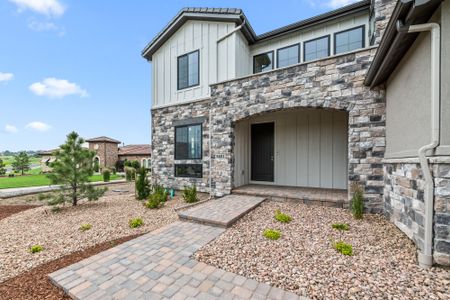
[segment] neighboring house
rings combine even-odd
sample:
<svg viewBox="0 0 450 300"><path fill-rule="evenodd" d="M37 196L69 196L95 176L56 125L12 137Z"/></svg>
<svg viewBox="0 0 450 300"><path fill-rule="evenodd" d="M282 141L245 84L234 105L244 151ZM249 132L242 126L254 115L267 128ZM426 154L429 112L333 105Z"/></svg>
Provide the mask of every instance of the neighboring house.
<svg viewBox="0 0 450 300"><path fill-rule="evenodd" d="M384 213L419 246L421 266L430 266L432 254L437 263L450 265L450 137L448 67L441 71L447 79L442 81L441 110L440 134L440 141L436 151L428 151L436 184L435 195L425 196L423 174L417 159L418 148L430 142L431 96L429 39L425 32L416 40L417 34L397 33L396 24L397 18L408 25L426 22L431 18L442 25L442 65L449 65L450 19L449 3L433 0L396 2L387 0L358 2L339 9L262 34L256 35L241 9L185 8L152 40L141 54L152 63L152 182L180 189L184 186L195 184L199 190L215 196L222 196L243 185L253 184L348 190L348 202L351 196L350 186L355 182L363 187L366 211ZM425 234L433 223L433 215L435 224L434 232ZM433 214L433 198L438 206ZM431 206L431 216L423 211ZM430 240L433 248L431 255L429 250Z"/></svg>
<svg viewBox="0 0 450 300"><path fill-rule="evenodd" d="M150 169L151 151L151 145L147 144L128 145L120 147L120 141L108 137L102 136L86 140L87 144L87 148L95 152L96 154L93 160L98 162L100 169L107 168L115 168L118 162L133 161L139 161L140 165ZM41 167L43 172L49 172L52 170L49 166L50 162L54 161L54 157L52 154L56 150L42 151L40 153L41 157Z"/></svg>

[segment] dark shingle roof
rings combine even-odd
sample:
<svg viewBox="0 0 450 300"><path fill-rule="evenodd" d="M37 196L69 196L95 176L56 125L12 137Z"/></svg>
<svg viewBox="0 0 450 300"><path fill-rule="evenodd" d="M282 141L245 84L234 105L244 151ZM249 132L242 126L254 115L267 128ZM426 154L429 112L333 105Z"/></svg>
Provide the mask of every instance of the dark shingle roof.
<svg viewBox="0 0 450 300"><path fill-rule="evenodd" d="M86 142L104 142L111 143L120 144L121 142L117 140L104 136L99 136L101 137L90 138L92 139L87 139Z"/></svg>

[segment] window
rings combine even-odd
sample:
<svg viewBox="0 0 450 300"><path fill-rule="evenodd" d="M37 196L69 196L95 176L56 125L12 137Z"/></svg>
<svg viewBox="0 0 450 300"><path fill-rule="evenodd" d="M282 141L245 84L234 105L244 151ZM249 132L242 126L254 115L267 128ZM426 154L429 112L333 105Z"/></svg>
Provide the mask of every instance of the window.
<svg viewBox="0 0 450 300"><path fill-rule="evenodd" d="M175 127L175 160L186 159L202 159L202 129L201 124L197 124L193 125L181 126Z"/></svg>
<svg viewBox="0 0 450 300"><path fill-rule="evenodd" d="M192 52L178 57L178 90L184 89L190 87L195 86L199 84L199 50Z"/></svg>
<svg viewBox="0 0 450 300"><path fill-rule="evenodd" d="M277 67L280 68L289 66L300 62L300 48L299 44L295 44L297 45L294 45L283 48L277 50Z"/></svg>
<svg viewBox="0 0 450 300"><path fill-rule="evenodd" d="M272 70L273 68L273 51L265 53L254 56L254 62L253 60L254 68L254 73L259 73L265 71Z"/></svg>
<svg viewBox="0 0 450 300"><path fill-rule="evenodd" d="M304 42L304 61L308 61L322 58L326 57L330 55L330 51L329 47L330 41L330 35L322 37L316 39Z"/></svg>
<svg viewBox="0 0 450 300"><path fill-rule="evenodd" d="M364 26L360 26L355 28L335 33L334 38L335 54L347 52L361 48L364 46Z"/></svg>
<svg viewBox="0 0 450 300"><path fill-rule="evenodd" d="M175 177L188 177L201 178L203 177L202 170L202 164L175 164Z"/></svg>

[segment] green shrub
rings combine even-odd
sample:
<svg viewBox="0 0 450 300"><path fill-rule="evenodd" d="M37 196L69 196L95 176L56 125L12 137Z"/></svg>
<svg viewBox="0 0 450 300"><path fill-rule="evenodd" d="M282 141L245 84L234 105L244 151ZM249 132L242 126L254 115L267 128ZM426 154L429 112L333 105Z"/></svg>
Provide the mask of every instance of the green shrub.
<svg viewBox="0 0 450 300"><path fill-rule="evenodd" d="M41 201L49 199L53 196L52 195L48 193L39 193L38 196L38 200Z"/></svg>
<svg viewBox="0 0 450 300"><path fill-rule="evenodd" d="M274 240L278 240L281 236L281 235L280 231L272 229L265 229L263 233L263 236L269 239Z"/></svg>
<svg viewBox="0 0 450 300"><path fill-rule="evenodd" d="M52 206L51 211L53 213L57 213L61 212L61 208L58 206ZM50 202L49 205L51 205Z"/></svg>
<svg viewBox="0 0 450 300"><path fill-rule="evenodd" d="M98 173L99 171L99 164L98 160L95 160L94 163L93 168L94 172Z"/></svg>
<svg viewBox="0 0 450 300"><path fill-rule="evenodd" d="M132 167L127 166L126 168L125 166L125 171L126 179L127 181L131 181L135 180L136 171L137 170Z"/></svg>
<svg viewBox="0 0 450 300"><path fill-rule="evenodd" d="M128 161L128 160L124 162L124 166L127 167L131 167L137 170L138 169L140 168L140 163L137 161Z"/></svg>
<svg viewBox="0 0 450 300"><path fill-rule="evenodd" d="M362 187L358 184L354 183L352 186L352 190L353 194L351 202L351 208L353 216L356 219L361 219L363 218L364 208L364 193Z"/></svg>
<svg viewBox="0 0 450 300"><path fill-rule="evenodd" d="M147 175L147 170L144 168L140 168L139 171L135 185L136 191L136 196L138 200L143 200L148 198L150 194L150 186Z"/></svg>
<svg viewBox="0 0 450 300"><path fill-rule="evenodd" d="M336 224L332 224L332 228L343 231L348 231L349 229L349 224L341 223L334 223Z"/></svg>
<svg viewBox="0 0 450 300"><path fill-rule="evenodd" d="M288 215L283 213L279 210L276 210L274 218L278 221L284 223L289 223L292 219L292 217Z"/></svg>
<svg viewBox="0 0 450 300"><path fill-rule="evenodd" d="M130 228L136 228L142 226L144 224L142 219L140 218L129 219L129 224Z"/></svg>
<svg viewBox="0 0 450 300"><path fill-rule="evenodd" d="M161 186L157 185L155 185L152 192L149 196L148 198L149 200L145 204L147 208L153 209L158 208L163 206L167 199L168 194L165 188Z"/></svg>
<svg viewBox="0 0 450 300"><path fill-rule="evenodd" d="M342 241L338 241L333 243L333 246L335 249L336 250L344 255L351 256L352 256L353 252L352 251L352 245L350 244L348 244Z"/></svg>
<svg viewBox="0 0 450 300"><path fill-rule="evenodd" d="M191 187L185 186L183 190L183 198L186 203L194 203L198 201L199 199L198 200L197 190L195 185L194 185Z"/></svg>
<svg viewBox="0 0 450 300"><path fill-rule="evenodd" d="M104 169L102 173L103 177L103 181L105 182L109 182L110 180L111 173L109 169L105 169L105 171Z"/></svg>
<svg viewBox="0 0 450 300"><path fill-rule="evenodd" d="M45 249L42 246L38 245L34 245L30 247L30 252L33 253L37 253L42 251Z"/></svg>
<svg viewBox="0 0 450 300"><path fill-rule="evenodd" d="M92 225L90 224L82 224L79 229L82 231L86 231L91 229L92 227Z"/></svg>
<svg viewBox="0 0 450 300"><path fill-rule="evenodd" d="M114 167L110 169L112 170L111 171L113 175L116 175L117 171L115 167Z"/></svg>

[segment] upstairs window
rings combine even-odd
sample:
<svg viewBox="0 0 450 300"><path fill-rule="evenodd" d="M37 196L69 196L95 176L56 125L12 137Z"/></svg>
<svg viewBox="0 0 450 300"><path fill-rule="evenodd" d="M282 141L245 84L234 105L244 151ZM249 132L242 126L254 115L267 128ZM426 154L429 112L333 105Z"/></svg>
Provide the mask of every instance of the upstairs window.
<svg viewBox="0 0 450 300"><path fill-rule="evenodd" d="M335 54L343 53L362 48L364 47L364 26L358 27L343 31L337 33L336 32L334 36Z"/></svg>
<svg viewBox="0 0 450 300"><path fill-rule="evenodd" d="M295 44L297 45L294 45L283 48L277 50L277 67L279 68L286 67L291 65L298 64L300 61L300 48L299 44Z"/></svg>
<svg viewBox="0 0 450 300"><path fill-rule="evenodd" d="M273 51L269 51L271 52L264 53L254 56L253 63L254 67L253 68L254 73L259 73L265 71L272 70L273 68Z"/></svg>
<svg viewBox="0 0 450 300"><path fill-rule="evenodd" d="M194 86L199 85L199 50L192 52L178 57L178 90L179 90Z"/></svg>
<svg viewBox="0 0 450 300"><path fill-rule="evenodd" d="M304 61L309 61L318 59L326 57L330 55L330 36L329 35L322 37L304 42Z"/></svg>
<svg viewBox="0 0 450 300"><path fill-rule="evenodd" d="M190 159L202 159L202 124L197 124L193 125L179 126L175 127L175 160Z"/></svg>

